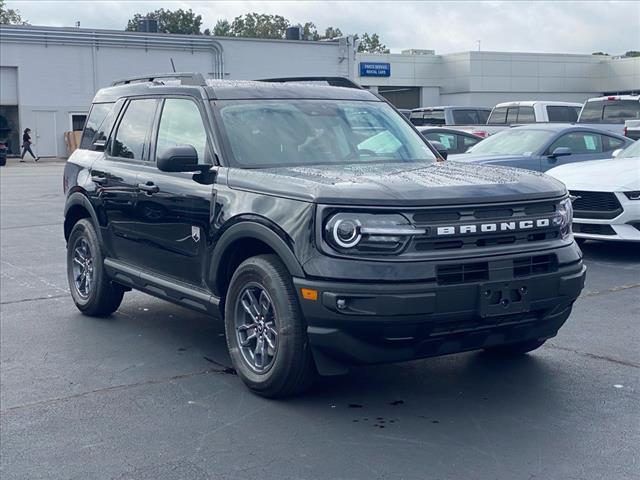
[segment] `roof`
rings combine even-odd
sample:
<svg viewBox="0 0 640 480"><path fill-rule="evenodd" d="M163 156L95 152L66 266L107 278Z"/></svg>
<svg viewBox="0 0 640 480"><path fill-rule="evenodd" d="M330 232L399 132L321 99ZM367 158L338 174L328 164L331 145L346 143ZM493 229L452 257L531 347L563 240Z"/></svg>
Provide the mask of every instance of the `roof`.
<svg viewBox="0 0 640 480"><path fill-rule="evenodd" d="M574 102L554 101L550 101L537 100L533 101L518 101L504 102L497 104L494 108L502 107L517 106L533 106L539 104L554 106L564 106L577 107L581 107L584 105L582 103Z"/></svg>
<svg viewBox="0 0 640 480"><path fill-rule="evenodd" d="M423 107L417 108L410 110L413 112L429 111L436 110L442 110L446 109L453 110L461 110L459 109L467 110L471 109L480 110L491 110L491 107L473 106L433 106L429 107Z"/></svg>
<svg viewBox="0 0 640 480"><path fill-rule="evenodd" d="M382 101L368 90L361 89L330 86L325 84L297 82L283 83L243 80L225 80L207 79L204 85L184 84L175 80L150 81L124 84L103 88L96 95L94 102L103 102L114 101L122 97L153 94L172 94L189 93L199 95L205 94L208 99L215 100L268 99L323 99L369 101Z"/></svg>
<svg viewBox="0 0 640 480"><path fill-rule="evenodd" d="M611 96L606 96L591 98L588 99L587 102L605 101L616 100L631 100L640 101L640 95L609 95Z"/></svg>
<svg viewBox="0 0 640 480"><path fill-rule="evenodd" d="M568 123L530 123L532 124L515 125L510 128L513 129L519 129L540 130L553 132L572 131L584 131L600 133L619 138L626 138L614 132L601 129L596 127L582 126L578 124Z"/></svg>

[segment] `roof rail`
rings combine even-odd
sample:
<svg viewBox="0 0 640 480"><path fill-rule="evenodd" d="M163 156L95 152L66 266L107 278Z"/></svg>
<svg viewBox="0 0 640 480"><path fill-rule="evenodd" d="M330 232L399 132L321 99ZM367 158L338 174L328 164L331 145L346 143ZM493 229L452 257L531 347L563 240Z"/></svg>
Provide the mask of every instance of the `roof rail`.
<svg viewBox="0 0 640 480"><path fill-rule="evenodd" d="M293 77L273 78L257 80L263 82L286 83L322 82L321 81L328 83L328 85L333 86L350 88L359 89L363 89L363 87L348 78L342 77L333 77L316 76L312 77Z"/></svg>
<svg viewBox="0 0 640 480"><path fill-rule="evenodd" d="M154 74L149 75L132 77L115 81L110 85L113 86L124 85L134 83L144 83L148 82L157 83L161 83L160 80L167 79L177 79L181 81L181 85L202 86L207 86L204 77L199 73L176 73Z"/></svg>

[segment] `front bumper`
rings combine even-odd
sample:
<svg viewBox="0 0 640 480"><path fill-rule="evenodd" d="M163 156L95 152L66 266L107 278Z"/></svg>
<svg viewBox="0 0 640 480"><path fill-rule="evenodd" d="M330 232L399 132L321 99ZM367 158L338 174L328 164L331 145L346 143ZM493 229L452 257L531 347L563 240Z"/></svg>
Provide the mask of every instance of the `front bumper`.
<svg viewBox="0 0 640 480"><path fill-rule="evenodd" d="M489 260L487 278L444 285L439 277L418 283L359 283L293 279L307 324L308 336L320 374L342 373L344 365L394 362L479 349L516 342L553 337L569 316L572 305L583 289L586 269L580 257L579 250L572 246L573 261L555 265L553 271L541 274L518 275L516 266L523 255ZM305 299L300 293L302 288L319 291L317 301ZM559 257L567 259L567 252Z"/></svg>
<svg viewBox="0 0 640 480"><path fill-rule="evenodd" d="M574 237L582 239L602 240L609 241L636 241L640 242L640 200L630 200L622 192L614 192L622 208L622 212L613 219L603 219L583 217L574 217L573 225L574 227Z"/></svg>

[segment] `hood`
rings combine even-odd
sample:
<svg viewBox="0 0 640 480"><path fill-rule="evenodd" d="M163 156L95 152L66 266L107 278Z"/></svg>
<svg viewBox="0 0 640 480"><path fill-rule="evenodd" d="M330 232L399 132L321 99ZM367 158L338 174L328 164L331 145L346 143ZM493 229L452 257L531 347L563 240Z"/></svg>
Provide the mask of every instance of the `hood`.
<svg viewBox="0 0 640 480"><path fill-rule="evenodd" d="M288 167L265 169L229 169L227 177L229 186L233 188L280 196L304 201L328 204L420 206L525 200L563 196L566 190L561 183L541 173L505 167L481 167L446 161L423 164L390 163L331 165L312 167Z"/></svg>
<svg viewBox="0 0 640 480"><path fill-rule="evenodd" d="M519 161L530 158L530 155L500 155L482 154L465 153L461 154L448 155L448 160L464 163L471 163L480 164L487 163L491 164L510 163L515 161Z"/></svg>
<svg viewBox="0 0 640 480"><path fill-rule="evenodd" d="M549 170L547 174L565 183L568 189L579 190L604 191L627 191L640 190L640 157L632 158L608 159L583 162L559 166Z"/></svg>

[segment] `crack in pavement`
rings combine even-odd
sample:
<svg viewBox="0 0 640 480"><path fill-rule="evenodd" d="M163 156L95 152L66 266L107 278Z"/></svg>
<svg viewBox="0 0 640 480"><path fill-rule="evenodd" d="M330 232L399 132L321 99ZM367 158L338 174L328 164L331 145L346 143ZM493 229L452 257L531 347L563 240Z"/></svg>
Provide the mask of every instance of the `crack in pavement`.
<svg viewBox="0 0 640 480"><path fill-rule="evenodd" d="M587 352L583 352L578 350L566 347L563 347L551 344L546 344L545 347L546 348L554 349L568 352L594 359L601 360L625 366L636 368L640 368L640 364L634 362L623 360L618 359L611 357L603 355L599 355Z"/></svg>
<svg viewBox="0 0 640 480"><path fill-rule="evenodd" d="M616 286L606 289L608 290L600 291L595 290L593 291L587 291L578 298L583 298L601 295L603 295L640 287L640 283L635 284Z"/></svg>
<svg viewBox="0 0 640 480"><path fill-rule="evenodd" d="M143 386L153 385L171 382L177 380L215 373L229 375L231 374L228 368L221 365L215 368L210 368L200 371L176 375L170 377L158 379L154 379L128 384L124 384L101 388L61 397L52 398L10 407L0 411L0 415L2 415L19 410L61 402L84 397L89 395L105 393Z"/></svg>
<svg viewBox="0 0 640 480"><path fill-rule="evenodd" d="M8 230L20 229L31 228L49 226L61 226L63 222L58 222L54 223L40 224L28 225L24 225L14 226L4 227L0 229L1 231Z"/></svg>
<svg viewBox="0 0 640 480"><path fill-rule="evenodd" d="M67 293L63 294L55 295L44 297L36 297L24 299L7 301L0 302L0 305L9 305L34 301L47 300L67 297L70 295Z"/></svg>

